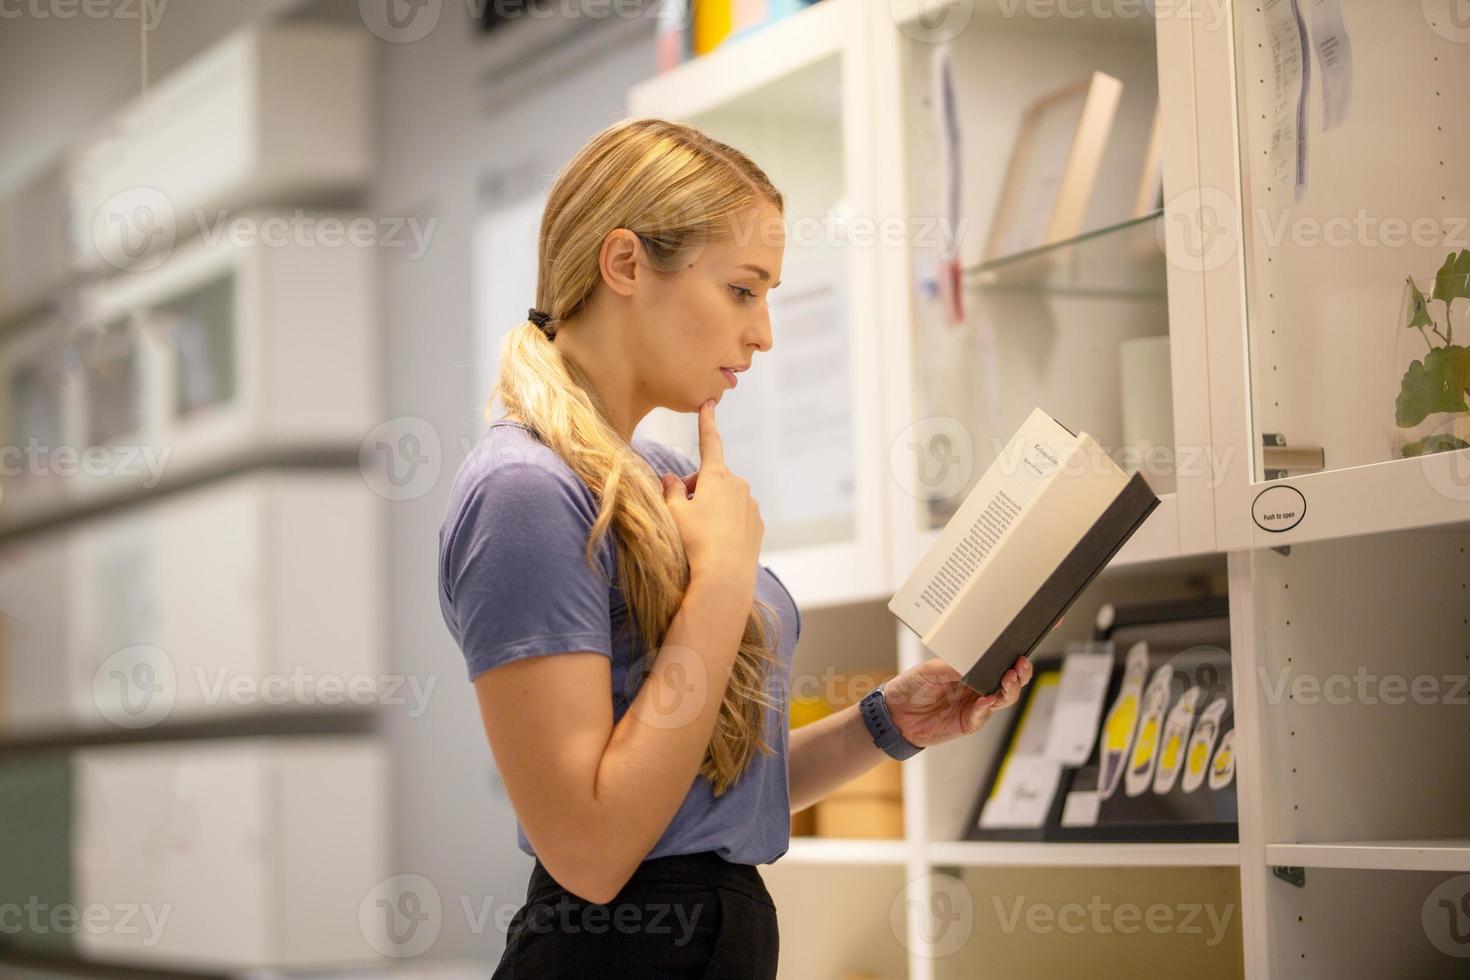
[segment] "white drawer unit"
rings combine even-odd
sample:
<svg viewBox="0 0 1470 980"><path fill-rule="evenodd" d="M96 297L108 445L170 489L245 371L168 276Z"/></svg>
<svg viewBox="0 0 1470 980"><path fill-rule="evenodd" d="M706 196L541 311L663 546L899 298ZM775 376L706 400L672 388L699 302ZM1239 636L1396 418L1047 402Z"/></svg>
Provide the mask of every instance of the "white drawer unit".
<svg viewBox="0 0 1470 980"><path fill-rule="evenodd" d="M65 658L70 627L68 604L70 578L66 534L58 534L19 541L0 549L0 736L63 728L69 720L68 675Z"/></svg>
<svg viewBox="0 0 1470 980"><path fill-rule="evenodd" d="M9 330L0 340L0 448L0 514L5 522L19 521L64 504L81 461L71 434L80 419L79 372L76 354L68 352L68 333L61 319L45 314Z"/></svg>
<svg viewBox="0 0 1470 980"><path fill-rule="evenodd" d="M82 325L69 327L53 317L18 331L3 343L3 377L8 421L0 523L11 525L105 496L138 492L255 454L352 450L379 421L381 340L373 307L375 250L367 245L228 234L182 246L161 267L88 286L81 295ZM265 210L237 217L245 231L268 231L282 213ZM352 216L324 214L316 217L350 221Z"/></svg>
<svg viewBox="0 0 1470 980"><path fill-rule="evenodd" d="M68 668L73 721L89 728L146 728L171 722L207 720L233 715L360 708L376 702L383 665L381 502L356 472L263 472L205 485L142 508L89 522L72 533L69 549Z"/></svg>
<svg viewBox="0 0 1470 980"><path fill-rule="evenodd" d="M119 277L89 292L84 305L90 320L104 323L129 316L137 333L150 337L149 355L155 359L147 400L150 429L160 447L168 447L170 468L188 469L238 451L267 444L309 446L356 444L376 422L380 344L374 307L376 249L366 245L274 234L294 217L274 210L237 215L232 230L214 241L198 240L178 249L165 264L148 273ZM323 212L312 219L350 222L354 216Z"/></svg>
<svg viewBox="0 0 1470 980"><path fill-rule="evenodd" d="M64 285L71 265L67 237L67 172L64 160L58 157L32 173L15 188L0 198L0 324L24 318L45 307L56 290Z"/></svg>
<svg viewBox="0 0 1470 980"><path fill-rule="evenodd" d="M388 773L386 750L373 735L226 739L82 749L75 754L74 877L77 906L108 910L106 928L77 931L78 954L97 961L200 969L293 968L361 963L378 959L358 916L363 899L388 875L389 831L385 807Z"/></svg>
<svg viewBox="0 0 1470 980"><path fill-rule="evenodd" d="M362 31L326 24L269 24L240 30L180 68L109 120L105 128L74 151L69 168L71 216L79 263L87 269L130 268L156 265L159 252L198 232L219 210L235 211L260 204L322 200L362 186L371 171L373 146L369 100L372 49Z"/></svg>

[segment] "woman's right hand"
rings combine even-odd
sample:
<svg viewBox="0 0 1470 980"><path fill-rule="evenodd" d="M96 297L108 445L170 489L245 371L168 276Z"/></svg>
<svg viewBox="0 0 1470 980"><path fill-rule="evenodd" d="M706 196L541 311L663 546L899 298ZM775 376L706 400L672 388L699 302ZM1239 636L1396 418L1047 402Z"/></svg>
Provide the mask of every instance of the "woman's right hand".
<svg viewBox="0 0 1470 980"><path fill-rule="evenodd" d="M731 472L725 464L722 441L716 426L713 398L699 409L700 468L696 473L684 480L669 472L662 475L665 499L682 538L692 577L712 579L753 593L764 524L747 481Z"/></svg>

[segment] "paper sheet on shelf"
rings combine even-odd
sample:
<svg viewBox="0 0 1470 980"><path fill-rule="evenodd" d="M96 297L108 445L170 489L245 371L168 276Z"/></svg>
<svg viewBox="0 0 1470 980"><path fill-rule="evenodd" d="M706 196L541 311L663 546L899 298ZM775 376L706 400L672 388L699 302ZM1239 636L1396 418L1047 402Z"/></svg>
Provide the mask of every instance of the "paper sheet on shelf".
<svg viewBox="0 0 1470 980"><path fill-rule="evenodd" d="M1064 660L1057 698L1044 755L1061 764L1069 766L1082 766L1090 755L1097 736L1105 697L1114 665L1113 652L1079 652L1068 653Z"/></svg>
<svg viewBox="0 0 1470 980"><path fill-rule="evenodd" d="M960 234L963 193L962 141L959 126L958 96L953 74L950 46L946 43L937 47L934 57L934 108L941 137L941 160L939 169L941 205L946 224L941 228L940 260L938 280L940 296L948 325L955 326L963 323L965 318L965 301L960 253Z"/></svg>
<svg viewBox="0 0 1470 980"><path fill-rule="evenodd" d="M987 829L1004 828L1031 828L1041 826L1044 822L1059 784L1062 768L1060 764L1039 754L1011 756L1001 782L982 810L980 826Z"/></svg>
<svg viewBox="0 0 1470 980"><path fill-rule="evenodd" d="M1312 0L1312 30L1318 63L1321 69L1323 101L1323 131L1331 131L1342 125L1349 115L1354 81L1353 54L1341 0Z"/></svg>
<svg viewBox="0 0 1470 980"><path fill-rule="evenodd" d="M1100 794L1095 790L1079 790L1068 793L1064 805L1060 823L1064 827L1087 827L1096 825L1101 805Z"/></svg>
<svg viewBox="0 0 1470 980"><path fill-rule="evenodd" d="M1050 672L1033 679L1034 688L1024 708L1019 730L1013 741L996 785L982 809L978 826L986 829L1039 827L1044 823L1058 788L1063 766L1043 754L1049 735L1060 685L1058 673Z"/></svg>
<svg viewBox="0 0 1470 980"><path fill-rule="evenodd" d="M1265 19L1273 70L1270 121L1269 155L1272 178L1278 182L1290 179L1295 183L1295 200L1299 201L1305 196L1308 180L1308 136L1306 116L1307 95L1310 88L1310 61L1308 57L1308 37L1298 0L1261 0L1259 9Z"/></svg>

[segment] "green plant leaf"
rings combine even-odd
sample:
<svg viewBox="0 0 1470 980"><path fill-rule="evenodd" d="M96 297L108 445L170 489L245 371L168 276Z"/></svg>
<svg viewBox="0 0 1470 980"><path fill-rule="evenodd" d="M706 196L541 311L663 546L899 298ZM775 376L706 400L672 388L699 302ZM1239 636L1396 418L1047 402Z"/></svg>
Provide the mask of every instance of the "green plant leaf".
<svg viewBox="0 0 1470 980"><path fill-rule="evenodd" d="M1447 345L1429 351L1423 361L1413 361L1403 376L1395 408L1396 424L1401 428L1409 428L1419 424L1431 414L1441 412L1463 412L1470 411L1465 399L1466 389L1470 382L1470 348L1457 345Z"/></svg>
<svg viewBox="0 0 1470 980"><path fill-rule="evenodd" d="M1451 252L1436 276L1433 298L1444 302L1448 305L1458 298L1470 298L1470 248L1462 251L1457 255Z"/></svg>
<svg viewBox="0 0 1470 980"><path fill-rule="evenodd" d="M1412 278L1405 279L1412 291L1413 314L1411 320L1405 327L1419 329L1428 328L1433 329L1436 325L1428 310L1427 299Z"/></svg>
<svg viewBox="0 0 1470 980"><path fill-rule="evenodd" d="M1430 436L1422 440L1407 444L1402 449L1402 456L1406 458L1420 456L1438 452L1470 448L1470 444L1452 434L1442 433Z"/></svg>

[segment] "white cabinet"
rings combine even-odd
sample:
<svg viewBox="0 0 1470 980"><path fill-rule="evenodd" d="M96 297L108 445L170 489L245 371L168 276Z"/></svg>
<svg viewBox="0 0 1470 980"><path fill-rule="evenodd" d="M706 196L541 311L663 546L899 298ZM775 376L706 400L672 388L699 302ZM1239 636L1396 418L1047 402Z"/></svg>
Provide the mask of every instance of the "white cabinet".
<svg viewBox="0 0 1470 980"><path fill-rule="evenodd" d="M1405 377L1416 361L1421 383L1432 355L1450 362L1467 338L1449 333L1470 307L1461 297L1449 309L1432 295L1447 254L1470 247L1465 217L1470 206L1470 177L1462 163L1470 154L1470 139L1451 97L1470 81L1470 63L1451 6L1405 0L1346 0L1312 5L1311 16L1298 22L1287 5L1231 3L1218 30L1196 23L1187 42L1194 52L1200 170L1194 211L1184 220L1209 234L1211 247L1195 260L1207 283L1212 425L1216 445L1236 458L1219 490L1217 526L1222 548L1258 547L1470 520L1470 450L1405 455L1410 444L1436 434L1466 443L1468 411L1439 411L1400 428L1397 407L1401 395L1424 397L1426 387ZM1317 453L1313 469L1272 480L1269 442ZM1424 328L1411 327L1406 280L1415 279L1430 298ZM1440 398L1463 405L1465 383L1444 373ZM1459 297L1466 293L1467 267L1447 281ZM1303 51L1312 77L1303 87Z"/></svg>
<svg viewBox="0 0 1470 980"><path fill-rule="evenodd" d="M0 513L8 520L21 520L59 506L81 461L70 438L80 414L78 373L66 323L55 316L43 315L11 329L0 341L0 372L5 400L0 426L3 430L5 453L0 470Z"/></svg>
<svg viewBox="0 0 1470 980"><path fill-rule="evenodd" d="M288 473L266 471L208 484L160 504L145 506L83 524L70 533L66 602L68 683L74 721L87 727L142 728L169 722L216 719L230 715L361 707L380 691L384 663L381 566L382 502L354 472Z"/></svg>
<svg viewBox="0 0 1470 980"><path fill-rule="evenodd" d="M872 450L880 438L878 334L884 327L871 297L878 261L871 224L873 184L879 179L870 156L873 120L866 109L867 11L860 5L829 0L635 88L628 99L632 114L682 119L753 157L783 193L787 228L781 287L770 293L773 349L756 353L752 369L720 400L719 423L731 466L750 481L766 524L762 561L776 570L798 601L808 606L880 595L890 588L883 510L888 475L886 457ZM697 457L696 420L658 409L640 430Z"/></svg>
<svg viewBox="0 0 1470 980"><path fill-rule="evenodd" d="M239 31L177 70L117 115L73 152L68 168L70 218L78 263L96 271L153 267L172 245L207 230L221 213L292 201L305 203L363 186L373 168L373 141L367 93L371 88L371 43L361 30L326 24L260 24Z"/></svg>
<svg viewBox="0 0 1470 980"><path fill-rule="evenodd" d="M104 323L123 320L151 340L152 386L146 397L149 431L170 454L170 469L189 470L254 447L317 447L358 441L375 423L381 344L374 307L376 249L356 241L303 238L288 230L294 215L276 209L245 213L228 219L240 234L225 230L217 242L198 240L179 248L158 270L118 277L88 291L84 305L90 319ZM326 211L312 216L317 229L328 219L345 225L354 215Z"/></svg>
<svg viewBox="0 0 1470 980"><path fill-rule="evenodd" d="M109 496L145 491L219 467L268 455L353 451L378 420L382 344L374 307L376 249L359 243L272 236L273 223L293 220L289 213L267 209L230 217L240 234L221 228L218 240L195 240L174 250L158 268L108 279L82 288L78 323L46 318L18 329L5 342L9 429L14 450L6 462L0 524L13 526ZM347 223L354 216L328 211L312 218Z"/></svg>
<svg viewBox="0 0 1470 980"><path fill-rule="evenodd" d="M77 905L136 912L110 929L78 933L79 953L99 961L196 969L297 968L370 962L386 944L359 921L360 904L388 874L387 761L384 747L371 737L232 739L86 749L75 754L74 876Z"/></svg>
<svg viewBox="0 0 1470 980"><path fill-rule="evenodd" d="M1466 329L1470 284L1444 257L1465 248L1467 134L1451 107L1467 79L1466 30L1447 7L1404 0L1190 4L827 1L633 89L632 110L687 120L729 139L803 199L802 173L782 166L810 150L790 120L818 105L841 126L841 173L853 219L899 218L905 240L846 253L857 489L872 478L886 519L877 538L860 509L855 535L883 557L882 590L865 589L828 554L767 539L764 561L803 570L796 599L817 609L800 655L804 672L892 656L893 639L875 615L1023 415L1037 404L1117 450L1130 448L1142 411L1170 415L1172 466L1146 472L1163 502L1038 652L1087 635L1087 613L1105 598L1137 601L1228 592L1240 840L1229 844L967 842L963 827L1001 743L1001 727L927 751L905 764L903 841L792 841L790 874L814 890L838 880L833 864L885 865L905 872L904 892L883 894L912 979L1094 969L1099 961L1169 976L1455 975L1464 959L1470 840L1464 777L1470 447L1463 376L1421 422L1397 412L1410 366ZM1074 237L999 256L987 248L1023 115L1036 99L1099 70L1124 84L1086 212ZM1091 899L1202 904L1234 918L1213 944L1169 935L995 931L994 897L1030 890L1053 909ZM930 657L912 634L890 622L902 670ZM826 938L805 943L792 961L845 967ZM807 278L808 250L787 245L787 289ZM1418 321L1406 277L1420 281L1431 322ZM938 951L955 922L973 931L950 954ZM939 67L949 60L954 106L946 119ZM862 623L872 637L850 637L835 621ZM760 392L764 413L780 412L780 398ZM870 938L854 923L843 943Z"/></svg>
<svg viewBox="0 0 1470 980"><path fill-rule="evenodd" d="M65 283L71 267L67 236L67 171L64 160L56 159L48 162L0 199L0 323L8 323L36 313L51 302L54 292Z"/></svg>
<svg viewBox="0 0 1470 980"><path fill-rule="evenodd" d="M53 535L16 542L0 551L0 667L4 668L0 686L0 731L9 732L54 728L68 714L70 705L66 659L70 633L75 627L69 602L72 584L65 535Z"/></svg>

